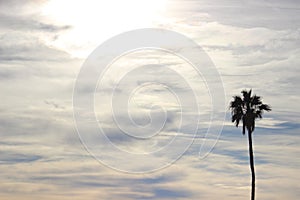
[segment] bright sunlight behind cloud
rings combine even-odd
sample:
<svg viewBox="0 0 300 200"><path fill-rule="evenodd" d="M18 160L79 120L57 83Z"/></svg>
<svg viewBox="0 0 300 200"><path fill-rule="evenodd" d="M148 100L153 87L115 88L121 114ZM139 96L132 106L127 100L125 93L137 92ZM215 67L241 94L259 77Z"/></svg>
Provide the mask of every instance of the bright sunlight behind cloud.
<svg viewBox="0 0 300 200"><path fill-rule="evenodd" d="M199 151L204 140L209 144L214 143L214 132L204 138L210 121L210 112L212 108L209 88L206 87L205 80L198 77L189 64L171 55L156 50L135 52L119 59L105 77L103 91L95 90L95 100L96 116L108 133L108 138L119 148L143 154L164 147L175 135L179 140L178 145L170 148L170 157L180 148L181 143L192 141L193 121L198 114L188 106L190 112L182 125L178 114L180 109L176 96L183 95L187 101L192 97L177 76L170 76L165 69L146 67L152 64L165 66L184 76L199 94L200 118L196 137L182 157L170 166L152 173L132 174L116 171L95 160L82 144L78 136L73 116L73 103L72 97L75 81L86 58L101 43L118 34L138 28L165 28L185 35L193 40L204 49L217 68L225 90L225 100L228 105L233 95L239 94L242 89L253 89L254 93L263 97L263 101L272 106L272 113L265 113L265 118L258 122L254 135L255 161L257 176L257 199L287 199L296 200L299 196L299 145L300 141L299 110L300 19L300 7L298 2L293 0L282 1L278 0L261 1L199 0L122 0L102 1L80 0L76 1L62 0L14 0L0 2L0 89L1 93L0 116L0 199L52 199L218 199L249 199L249 163L247 138L230 122L228 109L222 133L214 149L205 158L199 159ZM131 114L140 126L148 124L152 108L156 111L166 107L168 113L165 130L150 140L136 140L124 136L108 115L111 108L110 104L100 104L108 99L101 92L107 94L127 70L137 66L144 67L136 78L143 80L134 82L137 88L128 106L136 106ZM171 94L161 84L154 87L141 85L151 76L172 84L176 95ZM165 156L152 154L145 163L138 163L134 160L116 160L123 165L154 165L157 160ZM115 91L122 97L128 85L122 83L122 90ZM91 92L90 88L81 88L82 97ZM115 153L109 152L103 156L107 159L114 159ZM217 121L213 126L222 127L223 121ZM116 117L121 118L127 114L126 110ZM220 109L218 117L225 113ZM180 124L182 129L177 129Z"/></svg>

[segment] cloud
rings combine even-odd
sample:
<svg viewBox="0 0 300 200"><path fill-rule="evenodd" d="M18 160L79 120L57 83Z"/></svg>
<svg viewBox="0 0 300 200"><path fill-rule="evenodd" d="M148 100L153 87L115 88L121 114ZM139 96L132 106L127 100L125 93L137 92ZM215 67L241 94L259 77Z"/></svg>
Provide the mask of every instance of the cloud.
<svg viewBox="0 0 300 200"><path fill-rule="evenodd" d="M44 100L45 104L52 106L56 109L65 109L65 107L60 105L57 103L53 101L51 101L45 100L45 102Z"/></svg>
<svg viewBox="0 0 300 200"><path fill-rule="evenodd" d="M16 154L9 152L1 152L1 159L0 163L3 164L10 164L23 163L27 163L34 162L41 159L42 157L38 155L32 155Z"/></svg>
<svg viewBox="0 0 300 200"><path fill-rule="evenodd" d="M23 62L30 61L62 61L64 62L72 59L70 57L67 53L46 45L42 42L40 40L37 36L26 33L11 32L7 32L0 35L0 40L2 44L0 49L0 53L1 63L5 63L9 62L11 63L15 63L19 61Z"/></svg>
<svg viewBox="0 0 300 200"><path fill-rule="evenodd" d="M191 23L200 23L202 20L217 21L223 24L228 25L245 28L258 27L264 27L274 29L294 29L298 27L294 25L299 23L299 17L297 17L299 12L299 6L297 5L295 0L290 0L283 3L281 0L271 1L253 1L249 2L243 1L238 2L236 1L223 0L216 3L216 1L196 0L186 1L188 2L177 1L173 2L169 14L170 17L185 18L192 18ZM201 17L195 17L198 13Z"/></svg>
<svg viewBox="0 0 300 200"><path fill-rule="evenodd" d="M33 16L18 16L12 15L14 16L8 15L0 14L1 18L0 23L1 21L0 29L2 29L2 31L12 30L25 31L39 31L52 32L65 31L71 29L71 26L68 25L60 26L57 25L44 23L40 21L34 20L33 21Z"/></svg>
<svg viewBox="0 0 300 200"><path fill-rule="evenodd" d="M137 53L128 58L115 63L115 70L111 69L110 76L106 76L103 93L96 93L96 100L101 104L110 92L115 83L119 81L118 76L134 66L145 66L152 63L167 66L193 83L193 89L199 93L201 119L197 137L193 138L193 121L197 115L196 110L190 109L179 132L177 128L180 108L163 87L142 88L134 100L140 105L139 109L134 109L133 116L140 125L147 122L147 111L152 110L152 105L157 104L169 110L164 131L150 140L138 140L123 134L114 123L109 113L110 102L99 107L97 114L111 142L121 149L132 152L142 153L164 148L175 135L179 139L166 154L150 154L144 162L139 164L138 159L116 159L118 155L114 152L103 149L103 161L110 161L121 166L133 166L139 170L144 170L145 166L152 167L166 158L174 158L176 153L186 141L193 142L187 151L172 165L154 172L137 175L116 171L96 160L86 151L77 134L73 118L72 97L73 86L83 61L72 57L58 45L52 45L58 40L64 44L68 32L72 32L74 27L58 22L54 22L41 14L41 7L47 1L0 1L0 44L0 88L1 92L0 117L1 152L0 157L1 196L5 199L176 199L245 199L249 197L249 187L250 173L248 163L248 139L227 119L220 137L214 137L219 133L211 132L205 137L210 118L209 93L203 80L196 76L188 67L171 56L157 52ZM265 102L271 104L273 109L271 113L265 113L265 118L258 122L254 135L254 148L257 177L257 196L264 199L297 199L299 195L297 174L300 164L297 158L299 154L299 112L297 111L299 99L298 85L299 63L299 29L298 4L294 1L237 2L233 1L201 1L172 1L164 14L166 18L153 26L160 27L167 27L189 36L200 44L214 61L222 77L228 103L234 94L239 94L241 89L252 88L255 93L263 96ZM167 70L157 68L153 71L141 70L142 76L135 76L134 86L139 87L152 76L172 85L175 93L189 99L190 97L177 77L166 74ZM219 140L206 158L199 158L200 148L204 140L207 147L217 139ZM96 135L91 139L100 149L105 147ZM130 85L124 83L122 90L118 90L118 94L124 94ZM129 116L125 108L119 114L121 120ZM85 88L80 94L85 95L92 91ZM78 45L77 41L68 39L74 46ZM218 121L212 126L221 126L222 122ZM98 130L91 130L86 133L91 134ZM157 59L157 55L162 55L162 59Z"/></svg>

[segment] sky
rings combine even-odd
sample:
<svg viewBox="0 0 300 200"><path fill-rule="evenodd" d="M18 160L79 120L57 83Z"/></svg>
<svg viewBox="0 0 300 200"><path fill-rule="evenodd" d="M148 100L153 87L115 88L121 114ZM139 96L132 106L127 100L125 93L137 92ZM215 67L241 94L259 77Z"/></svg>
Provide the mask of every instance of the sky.
<svg viewBox="0 0 300 200"><path fill-rule="evenodd" d="M300 159L299 113L300 15L300 3L295 0L282 1L278 0L250 1L226 0L125 0L100 1L38 0L18 0L6 1L0 0L0 88L1 94L0 111L0 200L27 199L182 199L250 199L250 175L247 137L242 135L241 128L235 128L230 119L229 102L244 89L252 89L254 93L263 97L263 101L272 106L272 111L264 114L264 119L256 121L256 128L253 135L256 176L256 199L298 199L300 192L299 179ZM139 41L159 44L153 48L140 48L118 55L126 47L134 46ZM149 28L155 28L158 38L150 37ZM117 40L125 35L130 35L128 40ZM137 29L147 31L135 36ZM109 65L102 65L108 60Z"/></svg>

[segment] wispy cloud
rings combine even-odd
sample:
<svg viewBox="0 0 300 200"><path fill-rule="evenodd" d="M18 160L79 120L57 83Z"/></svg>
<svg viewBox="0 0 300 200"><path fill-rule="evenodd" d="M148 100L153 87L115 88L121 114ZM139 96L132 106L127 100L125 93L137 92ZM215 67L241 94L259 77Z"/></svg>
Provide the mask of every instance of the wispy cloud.
<svg viewBox="0 0 300 200"><path fill-rule="evenodd" d="M0 88L1 92L0 115L0 173L1 181L0 194L3 199L182 199L246 199L249 195L248 142L239 129L235 128L227 115L222 133L208 132L207 139L205 135L210 122L211 105L209 93L204 80L195 75L187 64L171 55L157 51L139 52L120 58L105 76L102 91L95 91L95 112L110 141L120 149L148 156L144 163L139 163L135 160L115 159L119 155L115 152L105 150L104 158L125 166L131 165L140 170L147 166L156 166L156 162L176 157L175 153L187 142L193 143L177 161L168 167L151 173L139 174L123 173L112 169L92 157L85 149L77 133L73 117L72 98L73 86L83 60L74 57L69 48L86 51L86 46L95 47L103 38L98 40L85 35L78 41L70 36L77 36L79 32L75 23L63 23L43 14L42 8L48 1L41 0L15 1L0 1ZM297 158L299 154L299 94L299 26L300 22L299 7L297 1L240 1L185 1L178 0L169 2L158 18L153 19L153 26L175 30L190 37L203 47L215 64L221 75L226 95L226 103L243 88L250 88L272 106L272 113L266 113L265 118L258 122L254 135L254 142L257 179L257 197L264 199L297 199L299 195L298 174L300 164ZM134 87L141 87L133 99L136 107L129 113L136 123L144 125L163 108L167 110L166 125L161 133L148 140L138 140L123 133L110 112L109 94L122 75L138 66L143 67L139 74L135 74ZM169 75L165 69L150 70L145 67L152 63L165 66L180 74L191 83L190 87L199 93L199 112L189 108L185 120L180 124L180 106L174 97L163 86L147 87L142 85L143 81L159 73L155 80L170 84L175 93L190 99L187 85L183 85L177 77ZM175 137L179 138L167 154L151 152L166 146ZM217 143L205 159L199 157L200 146L204 144L203 150L209 149L209 145ZM84 134L90 134L93 142L102 148L103 141L99 141L95 129ZM200 118L198 134L194 137L192 122L199 113ZM125 99L130 79L116 92ZM119 119L128 118L128 112L124 109L119 114ZM90 88L83 88L80 92L83 96L93 92ZM129 26L136 27L135 21L135 17L130 17ZM109 18L104 20L113 27L118 15L111 23ZM222 122L218 121L211 126L222 126ZM150 112L157 103L156 111ZM86 18L94 23L96 19ZM133 125L126 122L122 126ZM223 111L216 113L221 116Z"/></svg>

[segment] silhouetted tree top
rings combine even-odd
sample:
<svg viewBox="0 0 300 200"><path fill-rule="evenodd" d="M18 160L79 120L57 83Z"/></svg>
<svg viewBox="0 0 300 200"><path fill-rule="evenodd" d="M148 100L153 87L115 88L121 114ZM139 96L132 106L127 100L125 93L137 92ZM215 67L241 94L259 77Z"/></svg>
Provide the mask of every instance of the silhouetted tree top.
<svg viewBox="0 0 300 200"><path fill-rule="evenodd" d="M263 104L262 101L261 97L256 95L251 96L252 92L251 88L249 91L245 90L242 91L242 97L240 96L233 96L233 100L230 104L230 108L232 113L232 123L233 121L238 128L239 124L241 120L243 124L243 134L245 134L245 129L246 127L248 131L253 132L253 131L255 127L255 119L258 118L262 118L263 112L266 111L271 111L271 107L267 104Z"/></svg>

